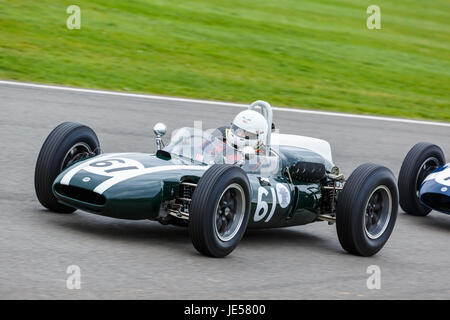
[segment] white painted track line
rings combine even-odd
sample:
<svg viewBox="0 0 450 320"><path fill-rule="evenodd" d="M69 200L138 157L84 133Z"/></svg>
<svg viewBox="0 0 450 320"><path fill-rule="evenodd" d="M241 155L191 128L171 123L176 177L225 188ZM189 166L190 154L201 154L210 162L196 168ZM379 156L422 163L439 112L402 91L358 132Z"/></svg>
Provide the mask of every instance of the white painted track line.
<svg viewBox="0 0 450 320"><path fill-rule="evenodd" d="M249 105L235 103L203 100L182 98L161 96L110 91L79 88L60 86L28 83L12 81L0 80L0 85L9 85L44 89L69 91L76 92L96 94L121 96L128 97L145 99L184 102L198 104L218 105L223 106L245 108ZM396 118L377 116L362 115L346 113L331 112L289 108L273 107L274 110L278 111L329 116L362 119L380 121L385 121L402 123L437 126L450 127L450 123L415 120L411 119Z"/></svg>

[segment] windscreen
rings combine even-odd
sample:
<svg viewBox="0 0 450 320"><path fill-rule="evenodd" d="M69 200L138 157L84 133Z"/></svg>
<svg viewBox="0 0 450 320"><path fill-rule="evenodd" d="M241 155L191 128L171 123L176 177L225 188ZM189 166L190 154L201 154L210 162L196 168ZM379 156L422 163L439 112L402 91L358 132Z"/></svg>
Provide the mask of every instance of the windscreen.
<svg viewBox="0 0 450 320"><path fill-rule="evenodd" d="M241 152L225 143L220 139L205 131L193 128L186 127L178 130L174 133L170 142L171 143L163 149L171 154L189 160L194 163L201 163L210 165L217 164L234 164L238 165L247 172L256 172L273 173L277 171L279 167L279 157L275 155L271 156L265 156L257 155L247 160Z"/></svg>

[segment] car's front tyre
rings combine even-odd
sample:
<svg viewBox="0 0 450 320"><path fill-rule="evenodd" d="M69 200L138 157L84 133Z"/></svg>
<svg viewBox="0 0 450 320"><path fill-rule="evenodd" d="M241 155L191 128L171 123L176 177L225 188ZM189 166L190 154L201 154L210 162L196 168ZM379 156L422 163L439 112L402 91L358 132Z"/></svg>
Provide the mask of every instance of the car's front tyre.
<svg viewBox="0 0 450 320"><path fill-rule="evenodd" d="M398 192L396 182L392 172L387 168L373 164L363 164L354 170L346 182L342 191L340 192L336 209L336 224L338 237L342 247L348 252L356 255L365 256L371 256L378 252L385 244L389 238L393 230L397 216L398 206Z"/></svg>
<svg viewBox="0 0 450 320"><path fill-rule="evenodd" d="M53 193L52 188L53 183L57 176L66 168L75 162L96 155L100 153L100 145L97 137L94 131L88 127L77 123L65 122L56 127L49 135L42 146L36 163L35 172L35 189L38 200L43 206L52 211L60 213L73 213L76 209L59 203Z"/></svg>
<svg viewBox="0 0 450 320"><path fill-rule="evenodd" d="M231 165L218 165L216 164L207 170L200 180L193 194L189 215L189 232L193 245L199 252L208 256L217 257L224 257L232 252L239 243L244 234L248 224L250 213L250 185L246 174L241 168Z"/></svg>
<svg viewBox="0 0 450 320"><path fill-rule="evenodd" d="M433 144L422 142L416 144L407 154L402 164L399 175L398 184L400 199L400 206L407 214L418 216L426 216L432 211L420 202L418 195L421 186L426 177L437 168L445 164L445 159L444 154L441 148Z"/></svg>

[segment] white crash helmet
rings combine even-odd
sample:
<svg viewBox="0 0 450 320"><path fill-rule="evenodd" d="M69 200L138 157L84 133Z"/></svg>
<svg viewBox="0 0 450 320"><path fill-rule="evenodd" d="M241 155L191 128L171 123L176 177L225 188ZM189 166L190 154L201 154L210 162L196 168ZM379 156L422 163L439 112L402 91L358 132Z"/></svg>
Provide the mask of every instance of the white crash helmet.
<svg viewBox="0 0 450 320"><path fill-rule="evenodd" d="M248 145L256 150L254 151L259 151L260 147L266 144L268 128L268 123L264 116L259 112L252 110L246 110L239 113L233 120L231 127L228 131L226 139L229 145L240 150Z"/></svg>

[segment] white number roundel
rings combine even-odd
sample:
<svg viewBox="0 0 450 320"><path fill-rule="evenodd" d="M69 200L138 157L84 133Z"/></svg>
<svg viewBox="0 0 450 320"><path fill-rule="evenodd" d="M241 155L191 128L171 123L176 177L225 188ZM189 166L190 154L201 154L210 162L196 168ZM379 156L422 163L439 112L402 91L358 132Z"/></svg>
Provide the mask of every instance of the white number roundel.
<svg viewBox="0 0 450 320"><path fill-rule="evenodd" d="M253 220L256 222L263 220L266 216L269 210L269 206L267 202L262 197L269 197L269 190L271 194L272 204L269 214L265 220L265 222L269 222L273 216L278 202L281 208L285 208L289 206L291 199L289 189L284 185L279 182L276 186L276 192L274 187L270 187L268 190L263 187L259 187L258 192L258 198L257 207L255 211Z"/></svg>

